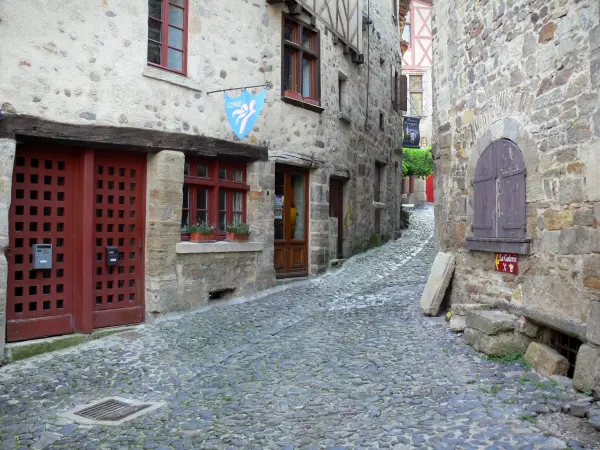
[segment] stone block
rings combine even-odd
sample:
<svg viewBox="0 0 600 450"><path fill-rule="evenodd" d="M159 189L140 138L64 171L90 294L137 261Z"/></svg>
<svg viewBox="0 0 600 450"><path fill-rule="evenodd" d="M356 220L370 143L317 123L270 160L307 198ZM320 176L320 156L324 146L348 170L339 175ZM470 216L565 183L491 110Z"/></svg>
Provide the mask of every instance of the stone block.
<svg viewBox="0 0 600 450"><path fill-rule="evenodd" d="M466 316L462 315L453 314L451 317L449 324L450 329L455 332L463 332L466 328Z"/></svg>
<svg viewBox="0 0 600 450"><path fill-rule="evenodd" d="M570 365L567 359L555 350L543 344L535 342L532 342L529 346L525 355L525 359L530 362L533 367L536 371L545 375L546 376L551 376L555 375L566 376Z"/></svg>
<svg viewBox="0 0 600 450"><path fill-rule="evenodd" d="M471 311L466 314L466 323L468 327L476 329L490 336L500 334L498 333L515 330L516 317L510 314L499 311L491 310L493 311Z"/></svg>
<svg viewBox="0 0 600 450"><path fill-rule="evenodd" d="M584 392L590 392L595 385L595 379L596 371L600 363L600 347L595 346L588 344L583 344L578 351L573 382L574 387L578 390Z"/></svg>
<svg viewBox="0 0 600 450"><path fill-rule="evenodd" d="M594 428L599 431L600 431L600 408L592 408L589 412L589 421L593 428Z"/></svg>
<svg viewBox="0 0 600 450"><path fill-rule="evenodd" d="M447 289L455 269L455 258L452 254L448 253L439 252L436 256L427 282L421 298L420 304L423 311L426 315L437 315Z"/></svg>
<svg viewBox="0 0 600 450"><path fill-rule="evenodd" d="M550 209L543 212L543 217L544 229L553 231L556 230L561 230L569 227L573 225L573 221L574 219L572 211L568 209L562 210L556 210Z"/></svg>
<svg viewBox="0 0 600 450"><path fill-rule="evenodd" d="M600 302L591 302L591 309L589 318L587 322L586 338L589 343L600 346Z"/></svg>
<svg viewBox="0 0 600 450"><path fill-rule="evenodd" d="M566 205L576 202L581 202L585 200L586 196L586 189L584 185L584 178L562 178L559 183L558 197L561 204ZM589 166L589 160L588 163Z"/></svg>
<svg viewBox="0 0 600 450"><path fill-rule="evenodd" d="M519 333L509 332L505 332L491 336L484 333L479 330L473 328L467 327L464 332L464 336L466 343L472 346L477 350L482 352L490 356L505 356L516 353L524 353L531 342L531 339L524 335Z"/></svg>
<svg viewBox="0 0 600 450"><path fill-rule="evenodd" d="M516 331L524 334L532 338L536 337L539 331L539 327L536 324L524 317L520 317L516 323Z"/></svg>
<svg viewBox="0 0 600 450"><path fill-rule="evenodd" d="M589 253L595 242L596 237L594 228L586 227L574 227L565 229L560 232L560 254L582 254Z"/></svg>
<svg viewBox="0 0 600 450"><path fill-rule="evenodd" d="M452 304L451 309L452 313L458 315L466 316L469 311L482 310L488 310L492 309L492 305L481 303L455 303L457 304ZM466 285L467 291L469 291L469 285Z"/></svg>

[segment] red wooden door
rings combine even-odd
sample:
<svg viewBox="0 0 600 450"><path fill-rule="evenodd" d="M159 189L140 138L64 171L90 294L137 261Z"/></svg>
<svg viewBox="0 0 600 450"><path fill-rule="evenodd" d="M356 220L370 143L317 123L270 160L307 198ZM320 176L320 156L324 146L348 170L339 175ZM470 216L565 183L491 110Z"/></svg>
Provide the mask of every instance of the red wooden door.
<svg viewBox="0 0 600 450"><path fill-rule="evenodd" d="M95 328L143 322L144 288L144 248L145 184L145 155L114 153L97 153L94 162L94 199L95 205L93 239L93 290L93 324ZM105 253L105 246L117 246L119 250L119 261L117 267L107 267Z"/></svg>
<svg viewBox="0 0 600 450"><path fill-rule="evenodd" d="M15 341L69 333L73 331L73 285L74 209L74 197L75 161L72 155L51 149L37 150L18 149L14 165L9 226L9 246L6 252L8 264L7 321L7 341ZM52 244L52 269L33 270L32 244Z"/></svg>
<svg viewBox="0 0 600 450"><path fill-rule="evenodd" d="M434 177L435 176L431 175L427 177L426 182L426 198L427 202L434 202Z"/></svg>

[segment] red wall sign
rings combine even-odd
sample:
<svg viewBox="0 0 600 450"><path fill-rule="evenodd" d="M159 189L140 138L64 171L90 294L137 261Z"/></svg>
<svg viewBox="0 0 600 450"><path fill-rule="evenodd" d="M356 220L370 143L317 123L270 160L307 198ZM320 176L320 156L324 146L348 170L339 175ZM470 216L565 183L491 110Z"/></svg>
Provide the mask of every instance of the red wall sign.
<svg viewBox="0 0 600 450"><path fill-rule="evenodd" d="M499 272L508 273L517 275L519 273L518 260L518 254L498 253L497 252L495 262L495 270Z"/></svg>

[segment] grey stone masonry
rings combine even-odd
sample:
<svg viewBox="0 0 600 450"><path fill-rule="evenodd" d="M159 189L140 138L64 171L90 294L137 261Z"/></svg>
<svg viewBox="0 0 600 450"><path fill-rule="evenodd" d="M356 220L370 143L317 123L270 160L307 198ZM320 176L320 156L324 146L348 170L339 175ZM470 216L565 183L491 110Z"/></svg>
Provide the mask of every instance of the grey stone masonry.
<svg viewBox="0 0 600 450"><path fill-rule="evenodd" d="M512 315L498 311L476 311L469 311L466 316L466 324L467 326L478 330L488 335L495 335L501 332L515 330L515 325L516 317Z"/></svg>

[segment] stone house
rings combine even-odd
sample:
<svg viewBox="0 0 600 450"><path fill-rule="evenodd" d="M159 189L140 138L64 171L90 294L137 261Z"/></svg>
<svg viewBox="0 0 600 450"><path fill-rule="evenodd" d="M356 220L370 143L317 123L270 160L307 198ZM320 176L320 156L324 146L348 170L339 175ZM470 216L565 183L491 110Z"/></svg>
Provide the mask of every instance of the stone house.
<svg viewBox="0 0 600 450"><path fill-rule="evenodd" d="M487 303L516 314L540 329L533 337L562 353L574 367L575 386L587 392L598 381L600 362L600 101L600 5L596 0L538 1L517 0L510 2L445 1L433 3L434 25L434 148L436 191L436 231L440 249L456 256L456 268L450 294L450 303Z"/></svg>
<svg viewBox="0 0 600 450"><path fill-rule="evenodd" d="M101 0L96 2L28 0L20 3L3 2L0 7L2 77L0 135L2 170L0 217L3 255L0 259L0 352L5 340L18 341L143 321L159 314L202 306L212 299L245 294L273 286L277 278L314 275L326 269L331 259L346 258L384 237L393 237L398 227L401 180L401 120L398 74L401 65L397 2L342 0L335 5L313 0ZM226 117L222 89L235 98L245 86L267 86L266 103L253 129L242 142L234 135ZM189 242L186 226L203 220L218 225L218 242L199 244ZM249 243L225 242L226 225L241 220L251 225ZM32 16L36 26L22 31Z"/></svg>

